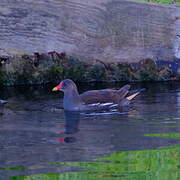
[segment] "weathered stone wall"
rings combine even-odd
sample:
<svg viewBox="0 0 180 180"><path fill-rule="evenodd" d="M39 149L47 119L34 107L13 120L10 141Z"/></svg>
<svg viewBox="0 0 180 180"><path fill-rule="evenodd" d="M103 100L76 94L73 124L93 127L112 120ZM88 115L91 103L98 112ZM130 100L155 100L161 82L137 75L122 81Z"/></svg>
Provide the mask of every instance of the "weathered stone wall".
<svg viewBox="0 0 180 180"><path fill-rule="evenodd" d="M175 14L175 31L176 37L174 43L175 57L179 59L180 59L180 7L178 8L177 9L174 14Z"/></svg>
<svg viewBox="0 0 180 180"><path fill-rule="evenodd" d="M167 60L172 60L175 54L174 43L176 38L175 17L178 10L176 6L160 5L120 0L33 0L0 0L0 55L10 53L19 54L38 52L46 52L54 50L58 52L64 51L71 55L79 56L83 60L88 60L98 59L107 62L136 62L142 59L147 58Z"/></svg>

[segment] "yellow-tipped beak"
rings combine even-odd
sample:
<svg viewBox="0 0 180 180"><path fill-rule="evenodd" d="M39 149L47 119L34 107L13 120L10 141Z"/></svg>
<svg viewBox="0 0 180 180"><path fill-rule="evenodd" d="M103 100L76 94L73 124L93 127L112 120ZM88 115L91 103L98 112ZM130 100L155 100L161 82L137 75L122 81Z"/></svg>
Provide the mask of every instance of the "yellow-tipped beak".
<svg viewBox="0 0 180 180"><path fill-rule="evenodd" d="M54 91L58 91L58 89L59 88L55 87L51 90Z"/></svg>
<svg viewBox="0 0 180 180"><path fill-rule="evenodd" d="M61 90L62 86L62 81L61 83L52 89L52 91L56 91Z"/></svg>

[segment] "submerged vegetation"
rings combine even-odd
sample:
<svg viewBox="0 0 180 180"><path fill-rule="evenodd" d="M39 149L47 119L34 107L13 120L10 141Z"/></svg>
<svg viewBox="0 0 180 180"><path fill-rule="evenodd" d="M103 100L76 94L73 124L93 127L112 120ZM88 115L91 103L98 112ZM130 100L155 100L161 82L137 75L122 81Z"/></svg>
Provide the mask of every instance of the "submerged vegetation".
<svg viewBox="0 0 180 180"><path fill-rule="evenodd" d="M146 134L145 136L159 137L170 138L180 138L180 133L158 133L160 134L156 133L158 134Z"/></svg>
<svg viewBox="0 0 180 180"><path fill-rule="evenodd" d="M128 64L126 63L108 63L102 62L98 60L90 63L81 61L76 57L69 56L64 53L50 52L51 53L44 54L34 53L34 55L26 55L10 57L0 57L0 84L6 86L10 85L31 84L41 84L51 82L55 82L64 79L69 78L75 81L85 82L96 81L158 81L175 80L179 80L180 74L180 66L179 62L173 61L156 61L152 59L144 59L137 63Z"/></svg>
<svg viewBox="0 0 180 180"><path fill-rule="evenodd" d="M179 179L180 177L180 150L179 152L180 146L176 146L172 147L154 150L132 151L118 152L105 156L107 157L97 159L91 162L73 162L55 163L51 163L51 166L62 167L62 165L66 167L79 167L84 169L83 171L75 172L64 173L50 174L43 174L27 176L16 176L9 178L12 180L41 180L39 179L54 180L60 179L67 180L98 180L105 179L109 180L118 179L128 180L130 179L135 180L156 179L160 180Z"/></svg>
<svg viewBox="0 0 180 180"><path fill-rule="evenodd" d="M162 4L174 4L178 6L180 6L180 0L135 0L137 1L148 2Z"/></svg>

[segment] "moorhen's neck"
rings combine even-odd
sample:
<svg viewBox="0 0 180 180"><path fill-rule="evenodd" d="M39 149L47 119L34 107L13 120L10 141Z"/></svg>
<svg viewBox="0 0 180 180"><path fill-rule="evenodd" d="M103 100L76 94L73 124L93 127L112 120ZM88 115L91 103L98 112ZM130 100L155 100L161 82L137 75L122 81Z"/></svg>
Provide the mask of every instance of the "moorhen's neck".
<svg viewBox="0 0 180 180"><path fill-rule="evenodd" d="M65 110L70 111L76 111L80 110L80 107L82 104L79 94L77 90L78 89L72 88L74 89L68 89L65 91L64 92L64 96L63 105Z"/></svg>

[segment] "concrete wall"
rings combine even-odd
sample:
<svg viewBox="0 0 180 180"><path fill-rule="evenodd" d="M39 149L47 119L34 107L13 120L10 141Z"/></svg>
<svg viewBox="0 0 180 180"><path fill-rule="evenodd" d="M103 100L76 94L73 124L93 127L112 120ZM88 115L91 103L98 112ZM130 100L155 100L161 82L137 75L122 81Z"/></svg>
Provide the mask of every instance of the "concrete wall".
<svg viewBox="0 0 180 180"><path fill-rule="evenodd" d="M177 49L179 41L175 41L178 37L176 36L177 30L177 23L175 19L177 15L178 10L175 6L161 5L120 0L33 0L0 0L0 55L11 53L22 53L45 52L55 50L59 52L64 51L71 55L76 55L80 57L84 60L90 60L97 59L108 62L135 62L148 57L155 59L172 60Z"/></svg>

